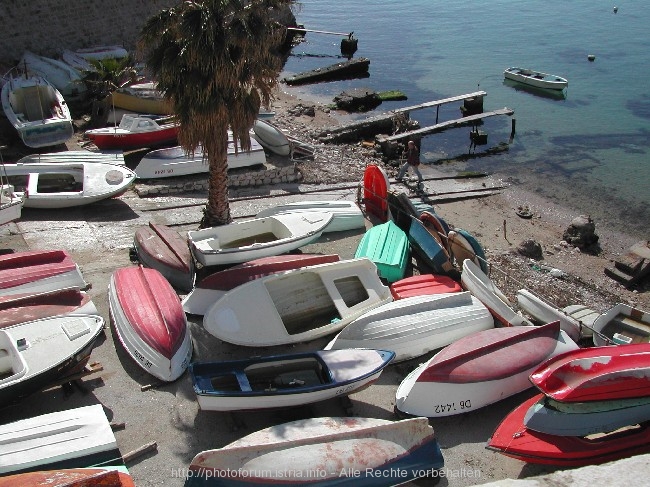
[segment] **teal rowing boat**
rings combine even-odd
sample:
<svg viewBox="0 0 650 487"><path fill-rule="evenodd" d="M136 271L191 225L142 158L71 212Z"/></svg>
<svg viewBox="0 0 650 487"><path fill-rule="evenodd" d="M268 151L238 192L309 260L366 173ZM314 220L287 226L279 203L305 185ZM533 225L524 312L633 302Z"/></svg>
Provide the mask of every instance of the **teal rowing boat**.
<svg viewBox="0 0 650 487"><path fill-rule="evenodd" d="M367 230L359 244L355 254L355 258L366 257L375 263L380 277L391 283L401 279L404 277L409 258L409 242L407 234L392 221L390 219L388 222L374 226Z"/></svg>

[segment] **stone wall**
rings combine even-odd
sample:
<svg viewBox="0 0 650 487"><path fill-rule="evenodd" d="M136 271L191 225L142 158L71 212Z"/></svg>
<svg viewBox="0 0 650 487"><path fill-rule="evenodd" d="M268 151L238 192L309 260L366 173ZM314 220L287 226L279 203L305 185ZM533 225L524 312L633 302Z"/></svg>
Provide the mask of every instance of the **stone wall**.
<svg viewBox="0 0 650 487"><path fill-rule="evenodd" d="M72 2L57 0L31 0L27 1L9 0L1 0L0 23L3 32L0 38L0 63L10 65L18 61L26 49L50 57L55 57L64 49L76 49L104 45L121 45L129 50L133 50L140 30L146 19L163 9L177 4L179 0L85 0L81 2Z"/></svg>
<svg viewBox="0 0 650 487"><path fill-rule="evenodd" d="M47 57L56 57L65 49L75 49L105 45L120 45L133 52L141 28L147 19L161 10L178 4L179 0L85 0L78 2L55 0L0 0L0 24L2 31L0 38L0 65L11 66L19 60L26 49ZM288 10L277 15L278 20L286 25L295 25L293 14Z"/></svg>

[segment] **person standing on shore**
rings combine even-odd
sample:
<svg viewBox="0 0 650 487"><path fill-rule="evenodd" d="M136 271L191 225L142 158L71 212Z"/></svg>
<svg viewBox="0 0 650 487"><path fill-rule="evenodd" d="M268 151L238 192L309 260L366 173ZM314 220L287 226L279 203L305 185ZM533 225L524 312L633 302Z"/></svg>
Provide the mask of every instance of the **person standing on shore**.
<svg viewBox="0 0 650 487"><path fill-rule="evenodd" d="M411 168L418 178L418 184L420 184L424 181L421 173L418 167L420 163L419 151L414 142L411 139L408 143L407 150L403 153L406 157L406 161L401 167L398 173L397 177L397 181L401 181L405 175L409 168Z"/></svg>

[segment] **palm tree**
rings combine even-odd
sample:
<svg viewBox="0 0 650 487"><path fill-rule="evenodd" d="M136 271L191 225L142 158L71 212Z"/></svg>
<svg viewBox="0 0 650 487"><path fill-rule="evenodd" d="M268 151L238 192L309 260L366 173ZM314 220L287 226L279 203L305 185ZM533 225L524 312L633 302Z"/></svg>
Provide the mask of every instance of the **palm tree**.
<svg viewBox="0 0 650 487"><path fill-rule="evenodd" d="M285 36L285 27L271 20L270 14L275 9L292 4L294 0L198 0L183 2L148 19L140 33L139 45L145 56L146 65L158 83L158 88L171 103L180 124L179 143L192 154L201 143L209 165L209 187L208 200L200 227L230 224L231 218L228 200L227 165L228 130L232 131L236 147L239 140L243 151L250 151L250 131L262 105L268 108L283 63L277 49Z"/></svg>

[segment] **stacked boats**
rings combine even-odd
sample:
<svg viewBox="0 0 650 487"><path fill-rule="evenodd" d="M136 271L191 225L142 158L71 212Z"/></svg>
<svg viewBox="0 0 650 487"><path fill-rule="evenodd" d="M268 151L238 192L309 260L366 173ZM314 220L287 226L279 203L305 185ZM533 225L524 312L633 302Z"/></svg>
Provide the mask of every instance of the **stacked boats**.
<svg viewBox="0 0 650 487"><path fill-rule="evenodd" d="M488 442L487 448L528 462L568 466L578 466L600 463L650 451L650 343L629 345L594 347L575 350L559 355L542 365L530 375L530 382L542 392L524 402L509 414L498 427Z"/></svg>

